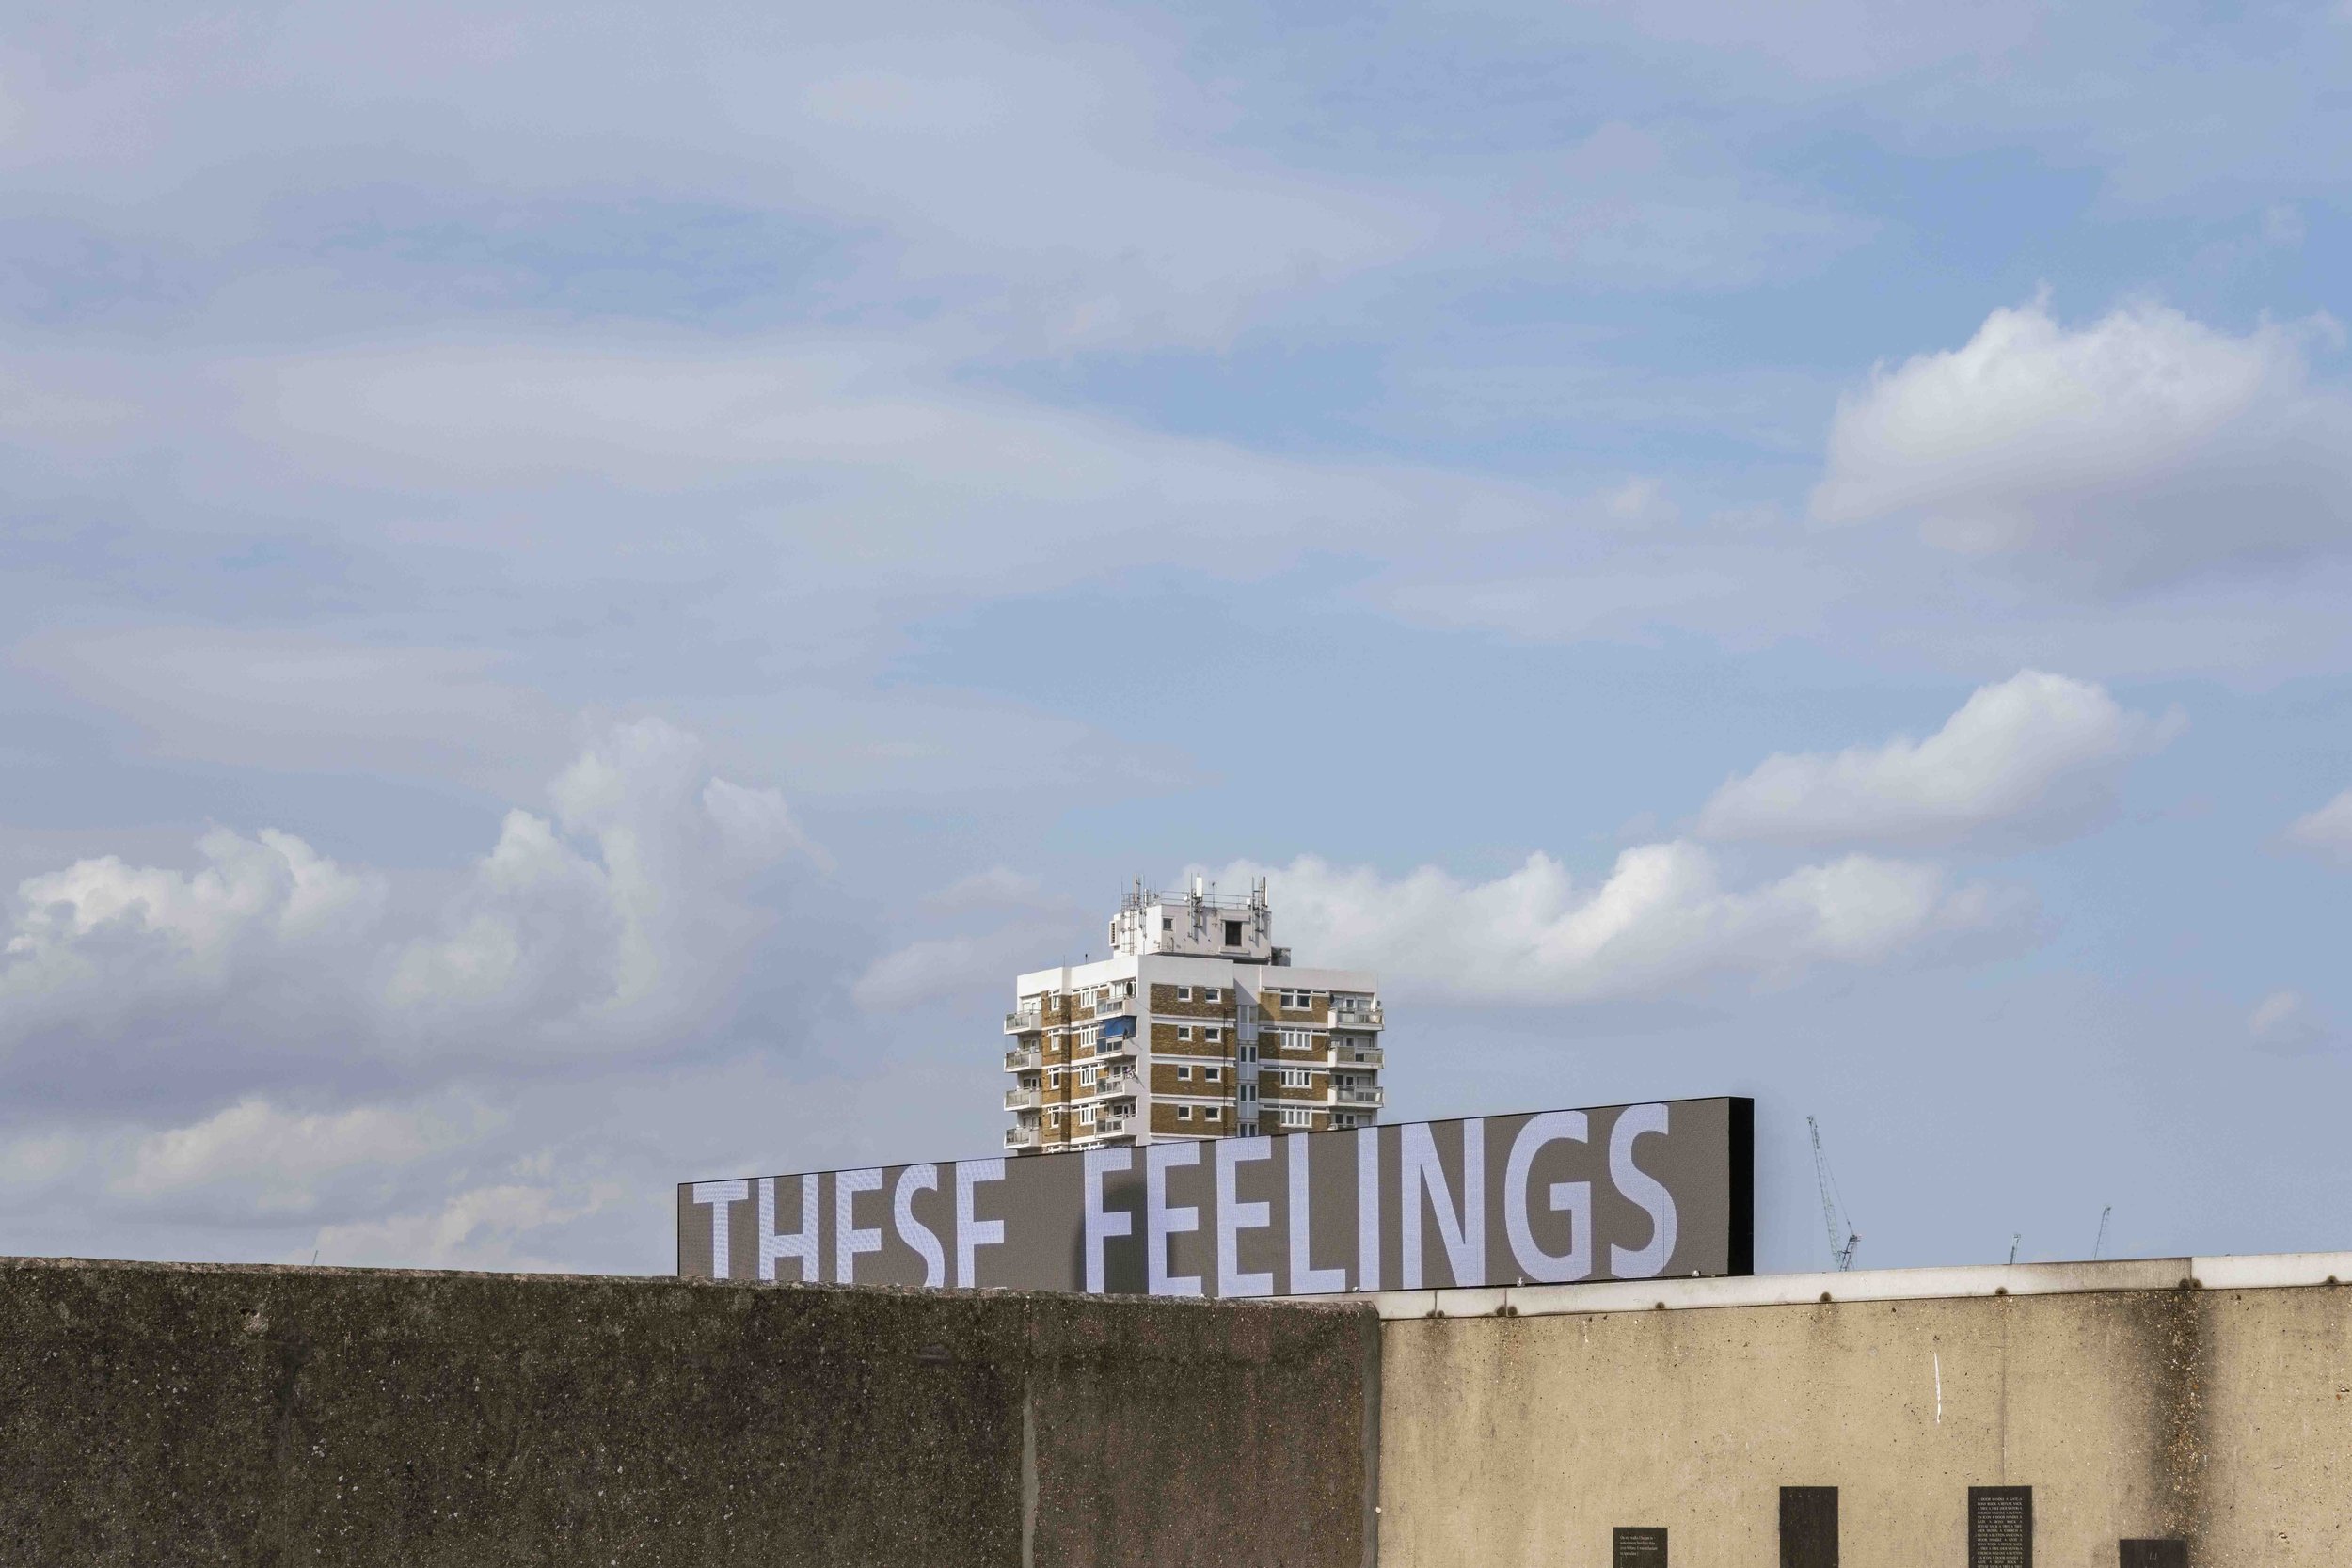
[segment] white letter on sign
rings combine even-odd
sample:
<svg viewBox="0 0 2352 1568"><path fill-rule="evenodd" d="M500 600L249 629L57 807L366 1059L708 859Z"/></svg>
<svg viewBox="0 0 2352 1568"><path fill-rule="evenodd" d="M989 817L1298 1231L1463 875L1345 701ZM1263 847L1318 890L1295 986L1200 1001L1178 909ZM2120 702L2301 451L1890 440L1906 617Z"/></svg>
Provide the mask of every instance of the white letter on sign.
<svg viewBox="0 0 2352 1568"><path fill-rule="evenodd" d="M691 1201L711 1204L712 1279L727 1279L730 1275L730 1247L731 1243L730 1203L749 1197L749 1182L741 1180L692 1183Z"/></svg>
<svg viewBox="0 0 2352 1568"><path fill-rule="evenodd" d="M902 1170L894 1194L894 1213L900 1239L915 1251L925 1264L924 1286L935 1288L946 1284L945 1258L937 1238L914 1214L912 1201L914 1191L937 1191L939 1183L936 1164L927 1163L909 1165Z"/></svg>
<svg viewBox="0 0 2352 1568"><path fill-rule="evenodd" d="M1301 1294L1343 1291L1347 1287L1344 1268L1315 1268L1311 1265L1312 1237L1309 1175L1309 1140L1302 1135L1284 1139L1288 1147L1288 1192L1289 1293Z"/></svg>
<svg viewBox="0 0 2352 1568"><path fill-rule="evenodd" d="M1555 1141L1586 1142L1589 1118L1581 1111L1561 1111L1532 1116L1514 1141L1506 1170L1504 1197L1506 1229L1513 1254L1526 1278L1542 1284L1584 1279L1592 1269L1592 1191L1588 1181L1550 1183L1548 1194L1549 1209L1571 1215L1571 1244L1566 1254L1553 1255L1544 1252L1534 1238L1529 1211L1529 1179L1536 1152L1545 1144Z"/></svg>
<svg viewBox="0 0 2352 1568"><path fill-rule="evenodd" d="M1400 1200L1403 1289L1422 1289L1422 1193L1426 1190L1455 1288L1485 1285L1484 1121L1474 1117L1460 1122L1463 1157L1461 1213L1457 1222L1447 1190L1447 1180L1428 1123L1412 1123L1400 1126L1402 1191Z"/></svg>
<svg viewBox="0 0 2352 1568"><path fill-rule="evenodd" d="M1669 1108L1661 1102L1629 1106L1620 1114L1611 1132L1610 1165L1612 1180L1621 1194L1648 1212L1654 1228L1649 1245L1638 1250L1611 1245L1612 1272L1620 1278L1655 1277L1671 1260L1677 1238L1677 1213L1670 1191L1633 1164L1633 1142L1642 1132L1668 1133Z"/></svg>
<svg viewBox="0 0 2352 1568"><path fill-rule="evenodd" d="M777 1234L776 1227L781 1181L787 1178L770 1178L759 1189L759 1278L769 1281L777 1277L777 1260L788 1256L800 1259L802 1283L814 1283L820 1277L818 1184L819 1178L814 1174L793 1178L800 1189L802 1228L796 1233Z"/></svg>
<svg viewBox="0 0 2352 1568"><path fill-rule="evenodd" d="M1104 1292L1104 1245L1107 1238L1130 1236L1133 1232L1133 1215L1126 1211L1109 1212L1104 1207L1104 1176L1112 1172L1123 1173L1132 1169L1133 1158L1131 1148L1116 1147L1089 1149L1084 1153L1084 1184L1085 1290L1092 1294Z"/></svg>
<svg viewBox="0 0 2352 1568"><path fill-rule="evenodd" d="M882 1171L871 1168L838 1172L834 1178L835 1198L835 1283L854 1284L854 1259L860 1253L880 1252L882 1235L878 1227L859 1228L854 1226L854 1196L857 1193L879 1191L882 1183Z"/></svg>
<svg viewBox="0 0 2352 1568"><path fill-rule="evenodd" d="M1265 1272L1242 1273L1239 1268L1239 1230L1268 1227L1271 1208L1264 1202L1243 1203L1238 1200L1236 1175L1238 1163L1269 1159L1272 1151L1270 1139L1228 1137L1216 1141L1218 1294L1222 1297L1272 1295L1273 1275Z"/></svg>
<svg viewBox="0 0 2352 1568"><path fill-rule="evenodd" d="M1153 1295L1201 1296L1203 1281L1198 1276L1170 1275L1168 1269L1168 1238L1170 1234L1196 1231L1199 1227L1198 1209L1188 1206L1169 1208L1166 1200L1166 1171L1171 1166L1199 1164L1199 1143L1146 1145L1147 1289Z"/></svg>
<svg viewBox="0 0 2352 1568"><path fill-rule="evenodd" d="M1003 1220L977 1220L974 1200L974 1188L982 1181L1002 1181L1004 1175L1004 1161L1000 1158L959 1162L956 1168L957 1212L957 1286L971 1289L977 1285L976 1252L979 1246L1001 1244L1004 1238Z"/></svg>

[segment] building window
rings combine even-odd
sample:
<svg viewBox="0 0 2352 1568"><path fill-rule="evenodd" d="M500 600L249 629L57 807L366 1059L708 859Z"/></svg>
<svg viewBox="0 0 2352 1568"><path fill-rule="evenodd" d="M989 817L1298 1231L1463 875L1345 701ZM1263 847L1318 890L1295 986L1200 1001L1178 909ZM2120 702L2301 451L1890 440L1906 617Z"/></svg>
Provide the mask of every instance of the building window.
<svg viewBox="0 0 2352 1568"><path fill-rule="evenodd" d="M1169 934L1173 932L1174 925L1172 917L1164 915L1162 925L1163 934Z"/></svg>
<svg viewBox="0 0 2352 1568"><path fill-rule="evenodd" d="M1090 1104L1082 1108L1080 1114L1080 1122L1085 1125L1092 1125L1096 1119L1096 1108Z"/></svg>
<svg viewBox="0 0 2352 1568"><path fill-rule="evenodd" d="M1238 1047L1237 1053L1238 1060L1245 1063L1254 1063L1259 1060L1257 1045L1253 1044L1245 1044Z"/></svg>
<svg viewBox="0 0 2352 1568"><path fill-rule="evenodd" d="M1201 1112L1201 1117L1203 1120L1215 1121L1219 1119L1222 1114L1220 1108L1215 1107L1202 1107Z"/></svg>
<svg viewBox="0 0 2352 1568"><path fill-rule="evenodd" d="M1311 1069L1300 1068L1285 1068L1280 1070L1280 1081L1285 1087L1311 1087L1312 1076Z"/></svg>
<svg viewBox="0 0 2352 1568"><path fill-rule="evenodd" d="M1205 1030L1205 1038L1212 1042L1218 1042L1222 1040L1222 1028L1212 1026Z"/></svg>
<svg viewBox="0 0 2352 1568"><path fill-rule="evenodd" d="M1231 947L1240 946L1243 942L1243 921L1228 919L1224 923L1224 945Z"/></svg>
<svg viewBox="0 0 2352 1568"><path fill-rule="evenodd" d="M1188 1105L1179 1105L1176 1111L1176 1117L1179 1121L1188 1121L1192 1119L1192 1107Z"/></svg>
<svg viewBox="0 0 2352 1568"><path fill-rule="evenodd" d="M1047 1085L1049 1088L1059 1089L1062 1079L1062 1072L1058 1069L1050 1070L1047 1076Z"/></svg>
<svg viewBox="0 0 2352 1568"><path fill-rule="evenodd" d="M1189 1065L1178 1065L1175 1069L1177 1080L1182 1081L1189 1081L1191 1076L1191 1069Z"/></svg>
<svg viewBox="0 0 2352 1568"><path fill-rule="evenodd" d="M1181 1001L1190 1001L1192 989L1189 985L1179 985L1176 990L1176 1000Z"/></svg>
<svg viewBox="0 0 2352 1568"><path fill-rule="evenodd" d="M1091 1086L1097 1082L1099 1070L1096 1067L1089 1067L1079 1070L1078 1083L1084 1086Z"/></svg>
<svg viewBox="0 0 2352 1568"><path fill-rule="evenodd" d="M1179 1025L1176 1030L1176 1038L1181 1041L1189 1041L1192 1037L1191 1027L1187 1025Z"/></svg>
<svg viewBox="0 0 2352 1568"><path fill-rule="evenodd" d="M1205 1068L1204 1076L1207 1082L1221 1082L1221 1069L1216 1065Z"/></svg>
<svg viewBox="0 0 2352 1568"><path fill-rule="evenodd" d="M1239 1099L1242 1103L1253 1104L1259 1101L1258 1086L1254 1084L1244 1083L1239 1087Z"/></svg>
<svg viewBox="0 0 2352 1568"><path fill-rule="evenodd" d="M1221 989L1209 988L1203 990L1202 998L1207 1003L1216 1004L1221 1002Z"/></svg>

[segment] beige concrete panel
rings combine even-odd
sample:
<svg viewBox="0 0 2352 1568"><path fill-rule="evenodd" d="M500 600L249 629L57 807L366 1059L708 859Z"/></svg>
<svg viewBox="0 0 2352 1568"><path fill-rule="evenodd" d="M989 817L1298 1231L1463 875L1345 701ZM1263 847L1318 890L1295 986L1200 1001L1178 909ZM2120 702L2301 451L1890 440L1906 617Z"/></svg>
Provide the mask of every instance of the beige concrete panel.
<svg viewBox="0 0 2352 1568"><path fill-rule="evenodd" d="M2193 1423L2184 1423L2183 1443L2192 1445L2204 1513L2204 1561L2291 1565L2352 1562L2352 1288L2202 1291L2200 1302L2209 1325L2198 1361L2200 1401Z"/></svg>
<svg viewBox="0 0 2352 1568"><path fill-rule="evenodd" d="M2351 1560L2352 1290L2321 1287L2249 1291L2143 1291L1529 1317L1392 1319L1384 1333L1381 1555L1386 1567L1604 1563L1612 1525L1666 1524L1677 1568L1745 1568L1776 1560L1778 1487L1839 1486L1843 1568L1899 1568L1965 1561L1965 1489L1993 1483L2033 1486L2037 1563L2049 1568L2111 1568L2119 1536L2183 1535L2201 1568L2311 1568Z"/></svg>

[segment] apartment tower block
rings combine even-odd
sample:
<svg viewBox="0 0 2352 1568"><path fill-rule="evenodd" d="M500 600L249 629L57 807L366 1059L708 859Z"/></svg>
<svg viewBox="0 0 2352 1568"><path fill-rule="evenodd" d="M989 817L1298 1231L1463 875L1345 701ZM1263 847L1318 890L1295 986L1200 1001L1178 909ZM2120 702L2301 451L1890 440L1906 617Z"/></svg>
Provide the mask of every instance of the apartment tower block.
<svg viewBox="0 0 2352 1568"><path fill-rule="evenodd" d="M1021 1153L1121 1144L1356 1127L1375 1122L1382 1103L1383 1014L1374 975L1366 972L1298 968L1286 948L1274 946L1266 882L1259 878L1247 897L1221 897L1198 877L1182 895L1147 891L1139 879L1109 924L1107 958L1023 974L1015 980L1017 1009L1005 1017L1008 1111L1015 1116L1005 1147Z"/></svg>

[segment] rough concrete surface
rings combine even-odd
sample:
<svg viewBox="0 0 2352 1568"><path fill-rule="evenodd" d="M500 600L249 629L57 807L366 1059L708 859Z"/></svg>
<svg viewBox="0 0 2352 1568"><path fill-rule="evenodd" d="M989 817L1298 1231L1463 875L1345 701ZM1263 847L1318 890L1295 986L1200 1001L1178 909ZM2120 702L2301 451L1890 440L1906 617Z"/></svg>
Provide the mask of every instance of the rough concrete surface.
<svg viewBox="0 0 2352 1568"><path fill-rule="evenodd" d="M623 1279L24 1260L0 1262L0 1560L29 1564L355 1564L479 1568L508 1564L912 1565L1360 1568L1366 1560L1378 1325L1370 1309Z"/></svg>
<svg viewBox="0 0 2352 1568"><path fill-rule="evenodd" d="M2038 1568L2114 1568L2120 1538L2180 1537L2198 1568L2339 1568L2352 1560L2352 1286L2240 1291L2184 1288L2044 1296L1849 1302L1526 1317L1397 1319L1384 1324L1380 1541L1383 1568L1607 1564L1612 1526L1668 1526L1674 1568L1749 1568L1776 1561L1781 1486L1838 1486L1842 1568L1967 1562L1966 1488L2031 1485Z"/></svg>

